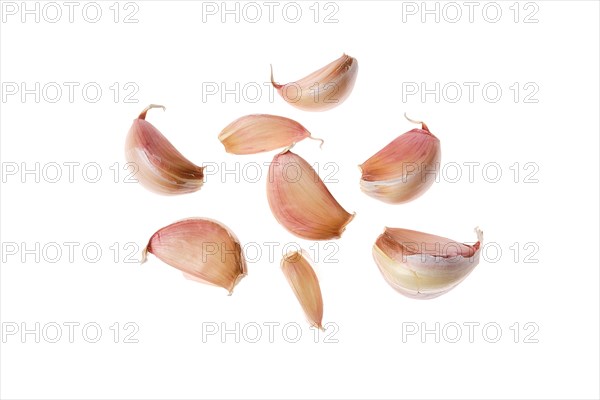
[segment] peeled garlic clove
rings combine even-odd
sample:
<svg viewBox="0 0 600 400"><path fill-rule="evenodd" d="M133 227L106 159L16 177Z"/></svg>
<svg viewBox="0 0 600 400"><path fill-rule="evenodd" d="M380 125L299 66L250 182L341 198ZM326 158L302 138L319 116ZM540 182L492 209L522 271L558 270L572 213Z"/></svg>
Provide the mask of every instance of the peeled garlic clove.
<svg viewBox="0 0 600 400"><path fill-rule="evenodd" d="M163 106L149 105L134 121L130 129L126 140L125 155L127 161L137 167L136 177L141 184L150 191L165 195L171 195L189 193L199 190L203 183L203 168L194 164L187 159L151 124L145 120L147 111L153 108L164 108Z"/></svg>
<svg viewBox="0 0 600 400"><path fill-rule="evenodd" d="M267 187L267 195L270 207L277 221L289 231L298 237L311 240L325 240L339 238L349 222L353 219L354 215L346 212L329 191L314 169L301 157L288 150L275 156L270 166Z"/></svg>
<svg viewBox="0 0 600 400"><path fill-rule="evenodd" d="M368 195L384 202L394 204L404 203L415 199L423 194L435 181L440 168L441 152L439 139L433 135L425 124L421 122L422 128L409 131L399 136L361 165L362 176L360 182L361 190Z"/></svg>
<svg viewBox="0 0 600 400"><path fill-rule="evenodd" d="M462 244L446 238L411 230L395 228L386 228L383 234L379 236L373 248L373 255L376 263L387 282L397 291L409 297L424 299L434 298L447 292L459 284L479 264L480 252L483 241L483 232L477 228L475 230L479 241L473 245Z"/></svg>
<svg viewBox="0 0 600 400"><path fill-rule="evenodd" d="M291 105L302 110L309 111L324 111L335 107L343 103L352 91L355 83L358 71L358 63L356 59L344 54L343 56L320 69L297 81L282 85L274 81L272 66L271 69L271 82L282 98Z"/></svg>
<svg viewBox="0 0 600 400"><path fill-rule="evenodd" d="M157 231L150 239L143 253L143 262L145 262L147 253L151 253L167 264L182 271L186 278L225 288L231 294L236 285L247 273L246 262L242 254L242 248L236 236L225 226L217 221L201 218L190 218L169 225Z"/></svg>
<svg viewBox="0 0 600 400"><path fill-rule="evenodd" d="M312 326L322 329L323 303L321 291L318 279L313 269L302 253L295 251L285 255L281 262L281 268L286 278L304 311L306 317Z"/></svg>
<svg viewBox="0 0 600 400"><path fill-rule="evenodd" d="M229 124L219 135L219 139L223 144L227 152L240 155L264 152L287 147L304 139L311 136L308 130L299 123L291 119L275 115L261 114L255 114L242 117Z"/></svg>

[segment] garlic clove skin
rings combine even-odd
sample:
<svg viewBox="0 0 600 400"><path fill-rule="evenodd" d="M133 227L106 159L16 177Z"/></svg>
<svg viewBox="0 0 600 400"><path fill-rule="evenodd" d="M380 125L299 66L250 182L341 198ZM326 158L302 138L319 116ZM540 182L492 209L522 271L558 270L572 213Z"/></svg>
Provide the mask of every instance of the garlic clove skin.
<svg viewBox="0 0 600 400"><path fill-rule="evenodd" d="M275 82L271 66L271 82L280 95L286 102L299 109L306 111L325 111L333 108L343 103L350 95L355 84L358 72L358 63L356 59L345 54L343 54L340 58L334 61L320 69L297 81L282 85Z"/></svg>
<svg viewBox="0 0 600 400"><path fill-rule="evenodd" d="M474 245L469 245L458 243L449 239L416 231L396 228L385 228L384 233L379 236L373 248L373 257L386 281L397 291L406 296L418 299L430 299L440 296L455 287L466 278L479 263L481 247L483 243L483 232L477 228L475 230L478 240Z"/></svg>
<svg viewBox="0 0 600 400"><path fill-rule="evenodd" d="M273 214L279 223L291 233L301 238L311 240L326 240L340 238L345 228L355 216L350 214L337 202L313 168L301 157L288 150L284 152L276 155L270 165L267 186L267 194L269 205Z"/></svg>
<svg viewBox="0 0 600 400"><path fill-rule="evenodd" d="M441 157L441 148L439 139L432 134L423 122L422 128L409 131L399 136L382 149L359 166L362 172L360 183L361 189L365 194L384 202L391 204L399 204L409 202L419 197L428 190L435 181L439 172Z"/></svg>
<svg viewBox="0 0 600 400"><path fill-rule="evenodd" d="M254 154L284 148L292 145L312 135L303 125L291 119L275 115L261 114L254 114L241 117L234 121L222 130L218 137L224 146L226 152L239 155Z"/></svg>
<svg viewBox="0 0 600 400"><path fill-rule="evenodd" d="M281 267L282 271L300 304L310 324L319 329L323 330L322 322L323 314L323 302L322 295L318 279L311 265L304 256L305 252L299 252L295 251L285 255L281 262Z"/></svg>
<svg viewBox="0 0 600 400"><path fill-rule="evenodd" d="M147 111L154 108L165 108L162 106L150 105L134 120L126 138L125 155L127 161L137 166L136 179L147 189L153 192L164 195L175 195L195 192L202 186L204 178L203 168L192 163L186 158L168 141L164 135L150 123L145 120Z"/></svg>
<svg viewBox="0 0 600 400"><path fill-rule="evenodd" d="M159 230L152 235L143 253L142 263L146 261L147 253L151 253L167 264L182 271L186 278L224 288L232 294L234 288L247 273L247 268L240 243L235 234L224 225L217 221L203 218L191 218L176 222Z"/></svg>

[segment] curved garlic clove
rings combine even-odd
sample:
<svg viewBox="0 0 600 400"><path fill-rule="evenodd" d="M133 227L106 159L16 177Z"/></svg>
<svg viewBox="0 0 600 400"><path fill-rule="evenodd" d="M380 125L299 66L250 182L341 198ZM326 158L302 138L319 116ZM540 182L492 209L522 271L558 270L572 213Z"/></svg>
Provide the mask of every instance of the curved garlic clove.
<svg viewBox="0 0 600 400"><path fill-rule="evenodd" d="M354 215L347 212L334 198L316 172L304 159L288 150L276 155L270 165L267 187L267 196L272 213L280 224L293 234L301 238L312 240L325 240L339 238L345 229L346 225L353 219Z"/></svg>
<svg viewBox="0 0 600 400"><path fill-rule="evenodd" d="M437 297L449 291L463 281L479 262L481 247L483 243L483 232L476 227L478 241L473 245L468 245L456 242L446 238L411 230L395 228L386 228L383 234L379 236L373 248L373 255L376 263L387 282L397 291L409 297L421 299L428 299Z"/></svg>
<svg viewBox="0 0 600 400"><path fill-rule="evenodd" d="M311 136L310 132L303 126L299 123L291 119L275 115L261 114L254 114L239 118L230 124L222 130L218 137L228 153L242 155L259 153L287 147L304 139Z"/></svg>
<svg viewBox="0 0 600 400"><path fill-rule="evenodd" d="M361 165L362 176L360 182L361 190L368 195L384 202L394 204L404 203L415 199L428 190L435 181L440 168L441 148L439 139L433 135L425 124L421 122L422 128L409 131L399 136Z"/></svg>
<svg viewBox="0 0 600 400"><path fill-rule="evenodd" d="M152 235L143 253L143 262L145 262L147 253L151 253L167 264L182 271L186 278L225 288L231 294L237 284L247 273L246 261L243 256L241 246L239 241L232 231L222 224L213 220L201 218L191 218L176 222L161 229Z"/></svg>
<svg viewBox="0 0 600 400"><path fill-rule="evenodd" d="M297 108L307 111L323 111L331 109L343 103L352 91L357 77L358 69L358 63L356 59L345 54L343 56L320 69L297 81L282 85L274 81L272 66L271 69L271 82L283 99L288 103Z"/></svg>
<svg viewBox="0 0 600 400"><path fill-rule="evenodd" d="M204 176L202 167L197 166L184 157L166 138L163 134L145 119L147 111L153 108L164 108L163 106L149 105L134 121L130 129L126 140L125 155L128 162L137 166L136 179L147 189L156 193L167 195L190 193L199 190L203 183Z"/></svg>
<svg viewBox="0 0 600 400"><path fill-rule="evenodd" d="M322 323L323 313L323 303L321 291L318 279L313 269L302 253L295 251L285 255L281 262L281 268L286 278L301 306L307 318L311 325L319 329L323 329Z"/></svg>

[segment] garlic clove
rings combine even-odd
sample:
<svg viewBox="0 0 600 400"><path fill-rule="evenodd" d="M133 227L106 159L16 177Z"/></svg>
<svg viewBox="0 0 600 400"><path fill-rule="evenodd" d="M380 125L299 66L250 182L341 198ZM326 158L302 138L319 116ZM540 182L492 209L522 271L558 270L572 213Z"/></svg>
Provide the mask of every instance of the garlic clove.
<svg viewBox="0 0 600 400"><path fill-rule="evenodd" d="M381 201L392 204L406 203L417 198L430 188L435 181L439 172L441 156L441 148L439 139L433 135L425 124L421 123L422 129L413 129L399 136L365 162L359 166L362 172L362 176L360 182L361 190L366 194Z"/></svg>
<svg viewBox="0 0 600 400"><path fill-rule="evenodd" d="M282 153L276 155L270 165L267 186L267 197L272 212L278 222L290 232L298 237L310 240L324 240L340 238L346 226L355 216L349 213L337 202L313 168L301 157L287 150Z"/></svg>
<svg viewBox="0 0 600 400"><path fill-rule="evenodd" d="M483 243L483 234L481 230L475 229L478 240L474 245L463 244L446 238L421 232L396 228L385 228L385 232L378 237L373 247L373 257L386 281L397 291L409 297L421 299L428 299L437 297L447 292L463 281L479 262L481 247Z"/></svg>
<svg viewBox="0 0 600 400"><path fill-rule="evenodd" d="M152 235L143 253L142 263L146 261L147 253L151 253L167 264L182 271L186 278L225 288L231 294L237 284L247 273L246 261L243 256L240 242L231 230L217 221L201 218L191 218L176 222L161 229Z"/></svg>
<svg viewBox="0 0 600 400"><path fill-rule="evenodd" d="M309 111L323 111L331 109L341 104L348 98L352 91L357 77L358 69L358 63L356 59L345 54L343 56L320 69L297 81L286 84L279 84L274 81L273 70L271 66L271 80L272 84L284 100L293 106L302 110Z"/></svg>
<svg viewBox="0 0 600 400"><path fill-rule="evenodd" d="M281 262L281 268L286 278L301 306L310 324L319 329L323 330L322 322L323 314L323 303L321 291L318 279L311 265L304 256L304 251L300 252L295 251L285 255Z"/></svg>
<svg viewBox="0 0 600 400"><path fill-rule="evenodd" d="M218 137L228 153L241 155L248 154L254 154L287 147L304 139L311 136L309 131L299 123L291 119L275 115L261 114L254 114L239 118L230 124L222 130Z"/></svg>
<svg viewBox="0 0 600 400"><path fill-rule="evenodd" d="M163 106L149 105L134 121L130 129L126 140L125 155L128 162L137 166L136 179L147 189L156 193L167 195L190 193L199 190L203 183L204 176L202 167L195 165L186 158L150 123L145 120L147 111L154 108L164 108Z"/></svg>

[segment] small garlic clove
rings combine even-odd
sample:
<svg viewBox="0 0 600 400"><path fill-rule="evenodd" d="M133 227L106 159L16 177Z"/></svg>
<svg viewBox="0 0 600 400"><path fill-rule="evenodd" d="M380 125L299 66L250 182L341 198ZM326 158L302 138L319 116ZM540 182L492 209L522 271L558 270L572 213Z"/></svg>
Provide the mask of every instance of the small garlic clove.
<svg viewBox="0 0 600 400"><path fill-rule="evenodd" d="M346 225L353 219L354 215L347 212L334 198L316 172L304 159L288 150L276 155L270 165L267 186L267 196L271 210L278 222L290 232L298 237L310 240L325 240L339 238L345 229Z"/></svg>
<svg viewBox="0 0 600 400"><path fill-rule="evenodd" d="M321 291L318 279L311 265L303 255L304 251L300 252L295 251L285 255L281 262L281 268L286 278L301 306L310 324L319 329L323 329L322 323L323 313L323 303Z"/></svg>
<svg viewBox="0 0 600 400"><path fill-rule="evenodd" d="M409 297L420 299L428 299L437 297L447 292L463 281L479 262L481 247L483 243L483 232L476 227L478 241L473 245L462 244L446 238L411 230L395 228L386 228L383 234L379 236L373 248L374 259L386 281L397 291Z"/></svg>
<svg viewBox="0 0 600 400"><path fill-rule="evenodd" d="M152 235L143 253L143 262L145 262L147 253L151 253L167 264L182 271L186 278L225 288L231 294L237 284L247 273L246 261L243 256L241 246L239 241L232 231L222 224L213 220L201 218L191 218L176 222L161 229Z"/></svg>
<svg viewBox="0 0 600 400"><path fill-rule="evenodd" d="M287 147L304 139L311 136L309 131L299 123L291 119L275 115L261 114L254 114L239 118L224 128L218 137L228 153L242 155L259 153Z"/></svg>
<svg viewBox="0 0 600 400"><path fill-rule="evenodd" d="M435 181L440 168L441 148L439 139L433 135L425 124L421 122L422 128L409 131L399 136L361 165L362 176L360 182L361 189L365 194L384 202L394 204L406 203L417 198L430 188Z"/></svg>
<svg viewBox="0 0 600 400"><path fill-rule="evenodd" d="M199 190L203 183L204 176L202 167L195 165L182 155L166 138L163 134L145 119L147 111L153 108L164 108L163 106L149 105L134 121L130 129L126 140L125 155L128 162L134 164L137 168L136 179L147 189L156 193L167 195L190 193Z"/></svg>
<svg viewBox="0 0 600 400"><path fill-rule="evenodd" d="M323 111L331 109L341 104L348 98L352 91L357 77L358 69L358 63L356 59L345 54L343 56L320 69L297 81L282 85L274 81L272 66L271 69L271 82L282 98L288 103L297 108L307 111Z"/></svg>

